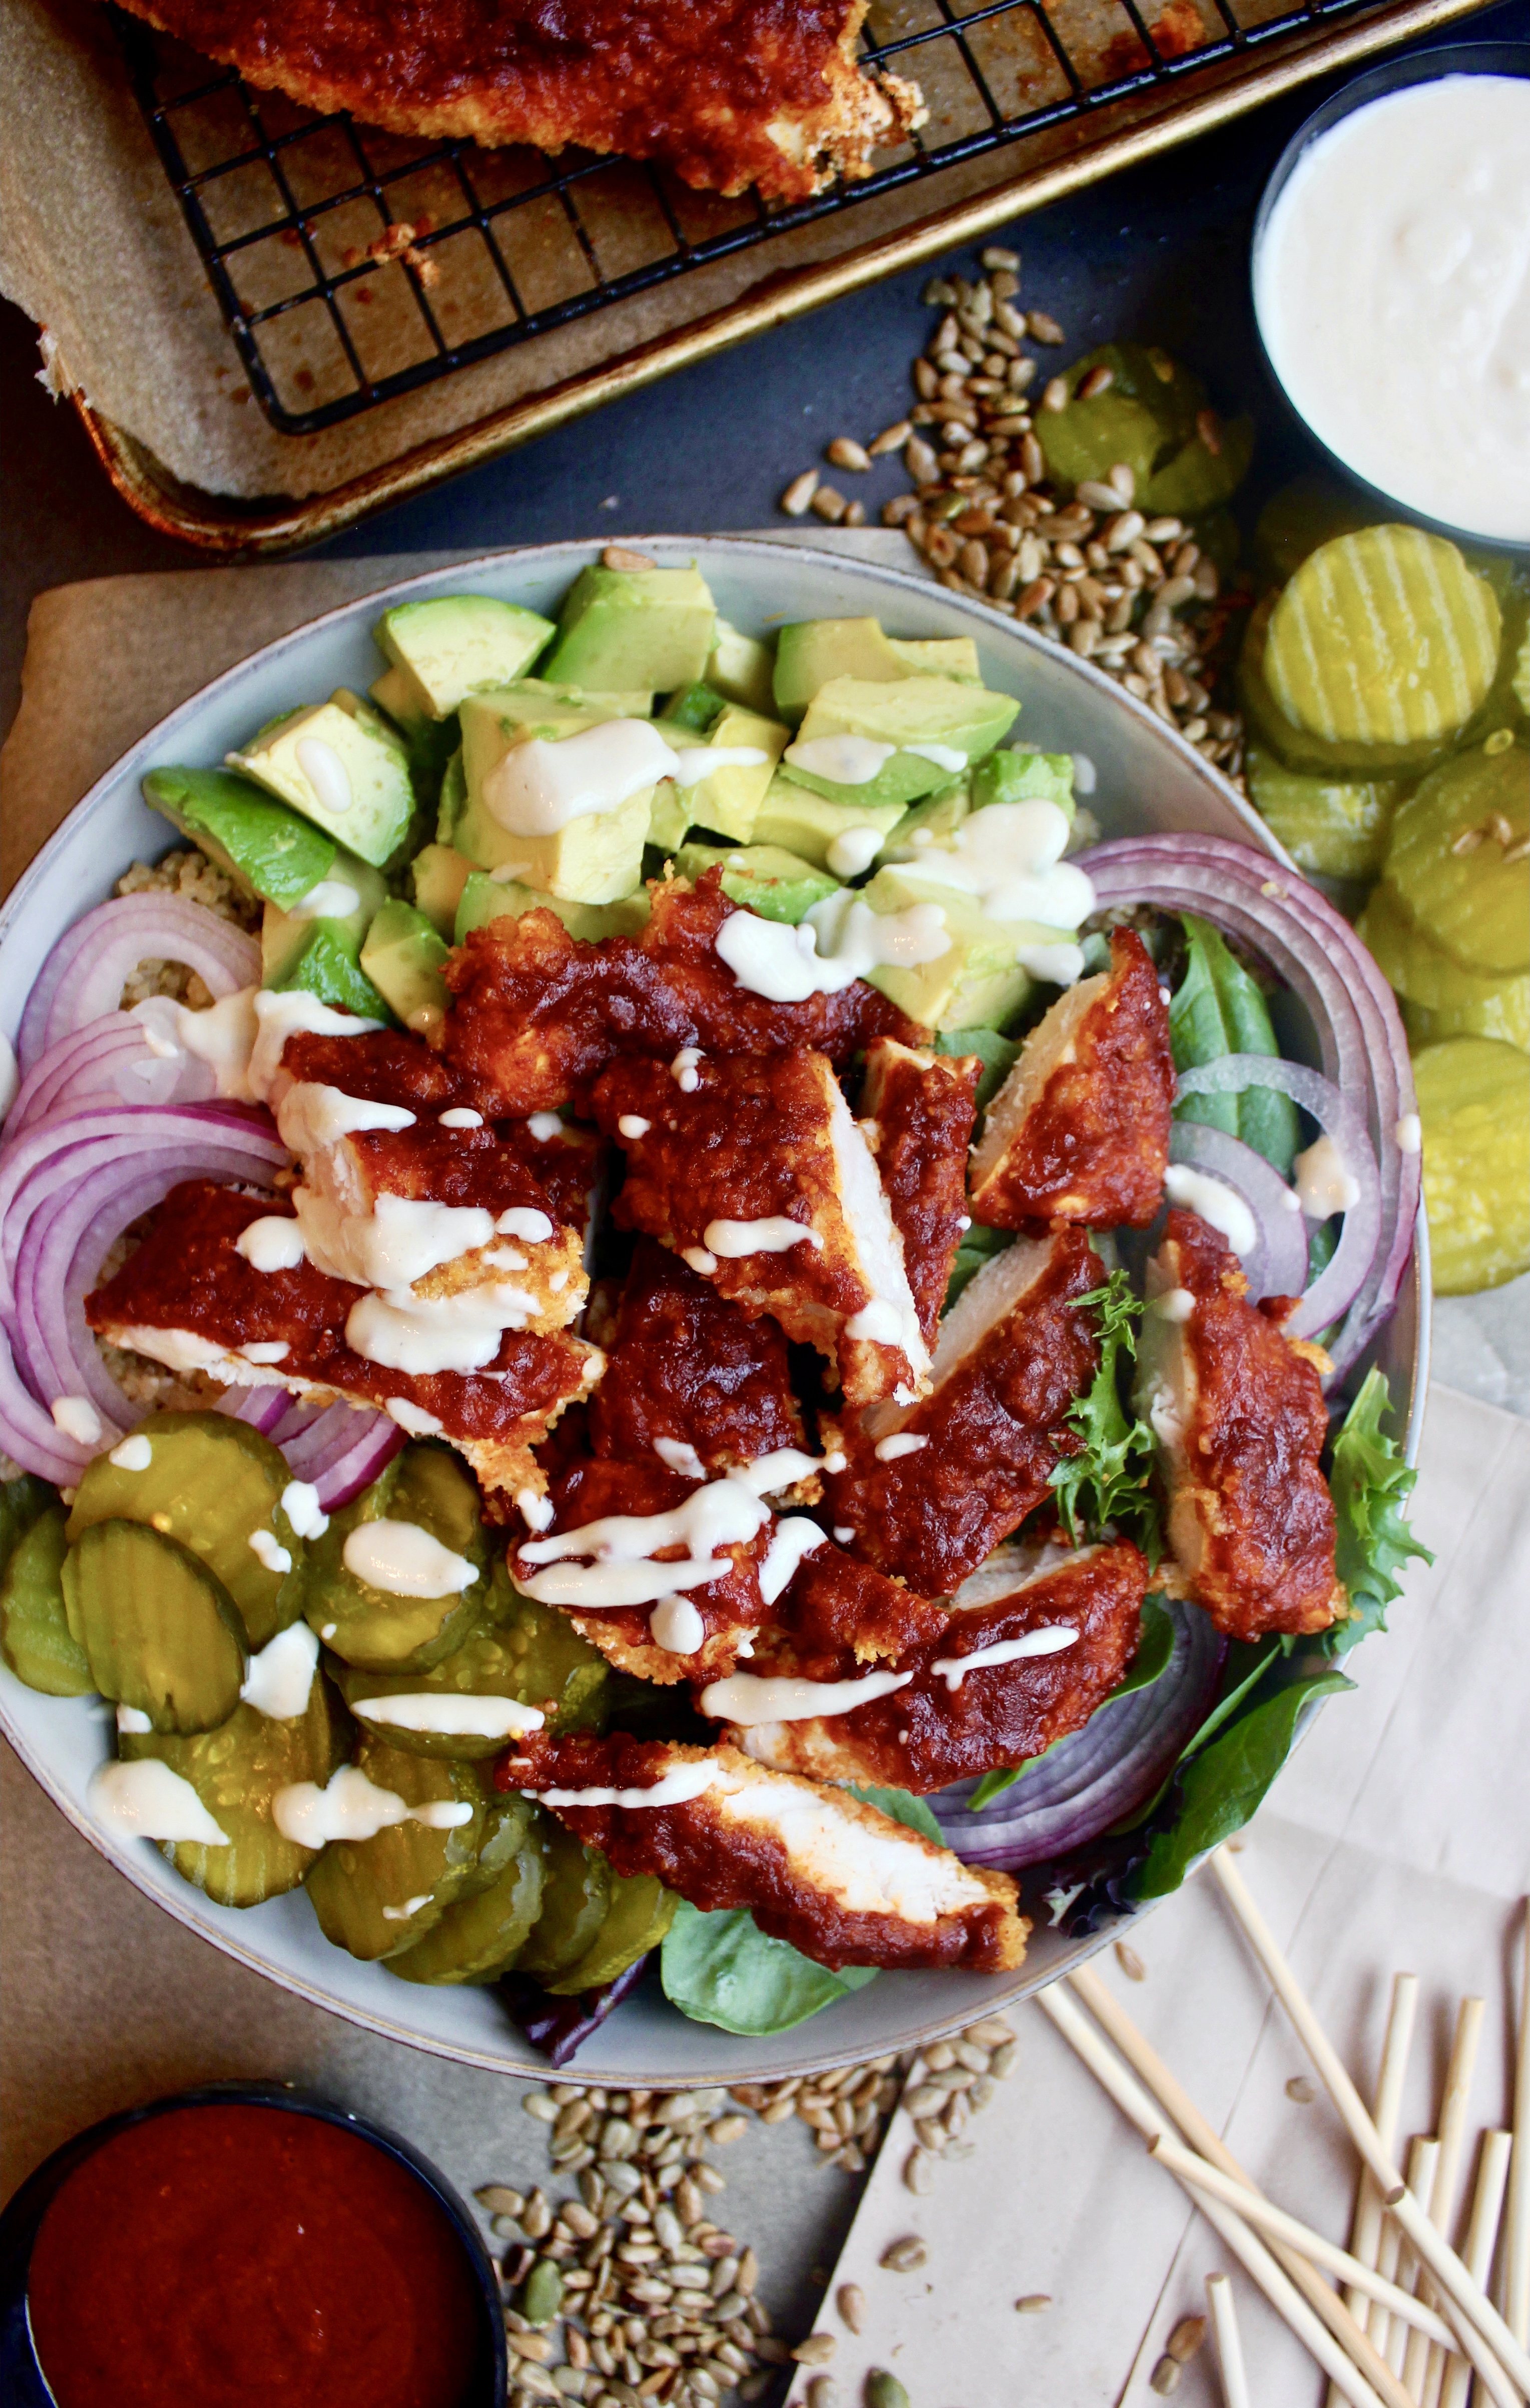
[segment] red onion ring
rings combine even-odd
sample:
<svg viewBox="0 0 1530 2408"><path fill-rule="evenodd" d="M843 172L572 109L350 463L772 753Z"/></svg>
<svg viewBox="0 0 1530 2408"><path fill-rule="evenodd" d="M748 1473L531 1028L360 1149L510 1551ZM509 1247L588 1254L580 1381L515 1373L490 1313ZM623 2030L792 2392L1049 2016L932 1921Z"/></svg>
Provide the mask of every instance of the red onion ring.
<svg viewBox="0 0 1530 2408"><path fill-rule="evenodd" d="M1155 1683L1099 1707L1085 1727L1058 1744L988 1808L974 1813L966 1805L977 1783L964 1782L928 1798L949 1845L967 1862L1011 1870L1060 1858L1151 1800L1211 1706L1225 1657L1225 1642L1200 1608L1165 1601L1176 1627L1171 1660Z"/></svg>
<svg viewBox="0 0 1530 2408"><path fill-rule="evenodd" d="M88 912L64 934L34 984L21 1018L17 1042L18 1059L24 1073L62 1039L117 1009L125 982L142 959L170 959L197 971L216 1000L260 982L260 948L256 939L198 903L157 890L110 899Z"/></svg>
<svg viewBox="0 0 1530 2408"><path fill-rule="evenodd" d="M240 1421L263 1435L273 1436L277 1426L284 1420L291 1401L288 1392L280 1386L262 1385L257 1387L226 1389L211 1408L232 1419Z"/></svg>
<svg viewBox="0 0 1530 2408"><path fill-rule="evenodd" d="M1171 1126L1169 1160L1203 1171L1230 1187L1249 1208L1259 1231L1259 1248L1253 1260L1242 1263L1251 1297L1302 1295L1307 1282L1308 1253L1305 1226L1300 1211L1290 1209L1294 1196L1273 1166L1258 1152L1225 1132L1205 1124L1175 1121Z"/></svg>
<svg viewBox="0 0 1530 2408"><path fill-rule="evenodd" d="M1421 1185L1420 1156L1401 1150L1397 1127L1416 1108L1410 1062L1394 996L1351 928L1315 888L1251 848L1222 838L1179 835L1114 840L1077 858L1106 910L1145 904L1201 914L1264 958L1306 1010L1329 1080L1345 1094L1365 1097L1366 1122L1380 1173L1380 1226L1376 1252L1331 1352L1338 1373L1354 1361L1394 1305L1414 1242Z"/></svg>
<svg viewBox="0 0 1530 2408"><path fill-rule="evenodd" d="M307 1426L286 1438L279 1426L275 1436L295 1477L315 1486L322 1508L336 1511L371 1483L405 1442L405 1432L385 1412L338 1403L319 1412Z"/></svg>
<svg viewBox="0 0 1530 2408"><path fill-rule="evenodd" d="M7 1143L41 1120L81 1109L88 1103L146 1105L212 1099L216 1093L216 1074L210 1066L183 1052L174 1060L157 1055L148 1039L141 1005L130 1012L110 1012L86 1025L48 1050L22 1080L5 1126Z"/></svg>

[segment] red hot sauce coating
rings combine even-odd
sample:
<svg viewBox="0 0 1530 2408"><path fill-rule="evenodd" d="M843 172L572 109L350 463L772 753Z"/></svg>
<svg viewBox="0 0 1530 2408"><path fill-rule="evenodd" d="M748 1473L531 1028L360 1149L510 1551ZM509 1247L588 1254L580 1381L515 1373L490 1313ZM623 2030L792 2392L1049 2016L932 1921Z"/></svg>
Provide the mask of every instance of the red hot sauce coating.
<svg viewBox="0 0 1530 2408"><path fill-rule="evenodd" d="M787 1343L776 1323L765 1317L751 1319L673 1254L647 1237L637 1242L619 1308L614 1336L607 1347L607 1367L589 1407L589 1439L596 1455L635 1461L652 1457L659 1438L692 1447L708 1471L717 1472L805 1443L800 1411L791 1386Z"/></svg>
<svg viewBox="0 0 1530 2408"><path fill-rule="evenodd" d="M293 2112L245 2103L168 2111L114 2134L67 2179L46 2213L29 2261L28 2313L37 2356L60 2408L459 2408L477 2358L480 2299L460 2241L421 2181L357 2134Z"/></svg>
<svg viewBox="0 0 1530 2408"><path fill-rule="evenodd" d="M880 1181L904 1247L905 1266L925 1342L933 1346L955 1254L967 1221L965 1192L967 1151L973 1129L980 1062L977 1057L930 1058L885 1038L868 1047L861 1111L876 1130L874 1147Z"/></svg>

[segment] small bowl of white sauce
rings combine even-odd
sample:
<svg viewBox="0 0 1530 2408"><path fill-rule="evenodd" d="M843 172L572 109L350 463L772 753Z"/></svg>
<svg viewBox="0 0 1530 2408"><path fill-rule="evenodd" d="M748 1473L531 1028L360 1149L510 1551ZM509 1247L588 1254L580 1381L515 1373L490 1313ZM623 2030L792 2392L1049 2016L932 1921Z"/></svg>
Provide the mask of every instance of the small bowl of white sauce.
<svg viewBox="0 0 1530 2408"><path fill-rule="evenodd" d="M1308 119L1281 155L1259 206L1252 244L1253 295L1259 334L1271 372L1297 417L1338 467L1383 504L1448 534L1513 549L1530 545L1530 44L1485 43L1445 47L1391 62L1355 79Z"/></svg>

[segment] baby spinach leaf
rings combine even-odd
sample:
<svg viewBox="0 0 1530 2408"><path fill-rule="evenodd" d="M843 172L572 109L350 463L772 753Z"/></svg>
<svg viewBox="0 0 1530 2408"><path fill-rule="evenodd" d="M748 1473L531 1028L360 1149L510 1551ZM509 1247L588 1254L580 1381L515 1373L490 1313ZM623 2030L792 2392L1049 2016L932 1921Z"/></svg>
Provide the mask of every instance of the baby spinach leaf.
<svg viewBox="0 0 1530 2408"><path fill-rule="evenodd" d="M1282 1685L1234 1722L1187 1765L1181 1775L1181 1804L1170 1828L1153 1836L1145 1863L1135 1884L1135 1894L1141 1899L1163 1897L1177 1889L1201 1854L1225 1841L1251 1818L1290 1752L1302 1709L1311 1700L1353 1686L1342 1674L1330 1670Z"/></svg>
<svg viewBox="0 0 1530 2408"><path fill-rule="evenodd" d="M875 1968L847 1968L838 1975L810 1960L785 1942L763 1933L747 1910L704 1912L682 1900L660 1950L661 1976L665 1997L692 2020L709 2023L739 2035L761 2036L787 2030L873 1979Z"/></svg>
<svg viewBox="0 0 1530 2408"><path fill-rule="evenodd" d="M1433 1554L1413 1537L1401 1511L1415 1485L1416 1474L1401 1460L1395 1440L1382 1433L1380 1422L1391 1404L1386 1378L1373 1367L1360 1389L1335 1440L1329 1480L1337 1519L1337 1570L1350 1595L1350 1616L1324 1634L1323 1646L1330 1656L1339 1656L1373 1629L1385 1627L1385 1609L1402 1591L1397 1575L1411 1557L1433 1562Z"/></svg>
<svg viewBox="0 0 1530 2408"><path fill-rule="evenodd" d="M979 1056L983 1066L977 1090L977 1107L979 1117L1012 1068L1022 1049L1020 1040L1008 1039L985 1026L936 1034L935 1053L946 1057Z"/></svg>
<svg viewBox="0 0 1530 2408"><path fill-rule="evenodd" d="M1280 1054L1265 1001L1256 982L1237 958L1213 924L1189 913L1182 915L1188 948L1186 968L1170 1004L1171 1046L1177 1072L1198 1068L1237 1053ZM1289 1179L1297 1146L1300 1126L1294 1103L1279 1090L1252 1086L1240 1093L1189 1096L1176 1107L1176 1118L1215 1126L1249 1144Z"/></svg>
<svg viewBox="0 0 1530 2408"><path fill-rule="evenodd" d="M878 1809L886 1815L943 1847L947 1843L937 1819L924 1799L898 1788L881 1787L868 1784L848 1784L850 1794Z"/></svg>
<svg viewBox="0 0 1530 2408"><path fill-rule="evenodd" d="M1092 1385L1070 1406L1066 1421L1082 1441L1080 1452L1064 1458L1051 1475L1060 1517L1071 1541L1095 1538L1110 1523L1137 1541L1154 1567L1163 1554L1160 1510L1149 1480L1158 1443L1147 1423L1128 1417L1121 1398L1120 1355L1136 1356L1136 1322L1143 1309L1123 1270L1116 1268L1106 1285L1075 1300L1077 1308L1099 1311L1100 1361Z"/></svg>

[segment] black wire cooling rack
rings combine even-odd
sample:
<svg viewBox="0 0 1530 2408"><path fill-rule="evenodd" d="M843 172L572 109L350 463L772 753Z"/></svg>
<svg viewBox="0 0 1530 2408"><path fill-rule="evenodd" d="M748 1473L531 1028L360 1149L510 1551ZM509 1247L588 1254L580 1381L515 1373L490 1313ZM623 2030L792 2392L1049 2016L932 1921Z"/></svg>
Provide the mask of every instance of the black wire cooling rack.
<svg viewBox="0 0 1530 2408"><path fill-rule="evenodd" d="M862 48L867 66L888 65L920 82L930 121L866 179L787 208L694 193L660 168L566 150L556 161L526 149L488 151L462 140L410 139L309 111L113 11L130 79L258 400L279 431L307 435L717 260L956 165L1292 36L1377 12L1369 0L874 0Z"/></svg>

